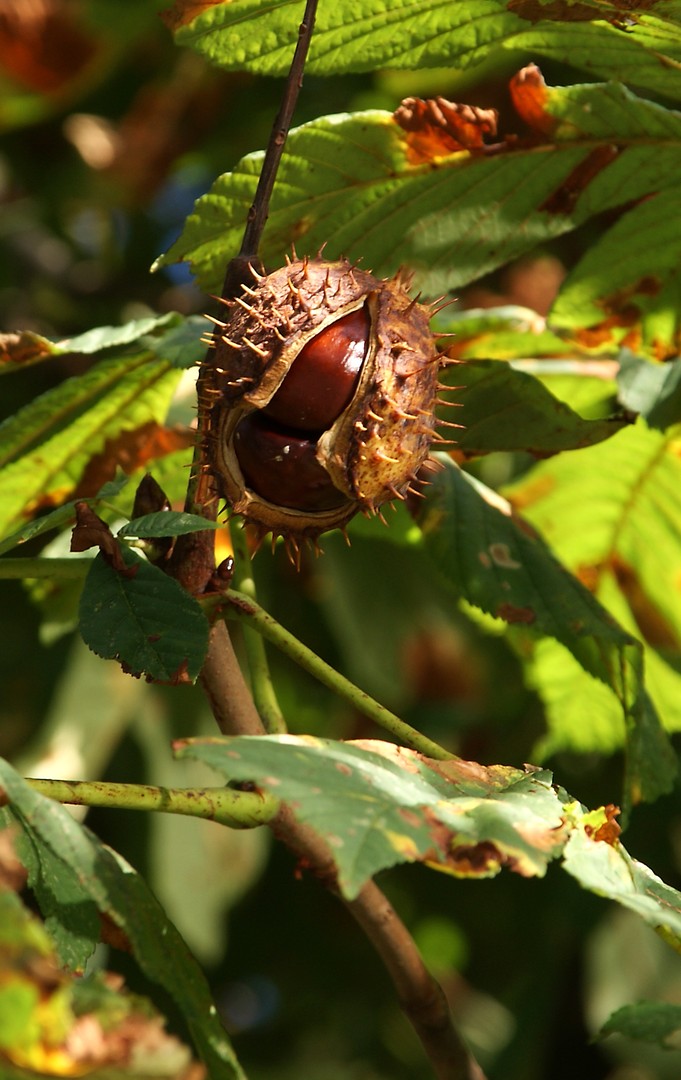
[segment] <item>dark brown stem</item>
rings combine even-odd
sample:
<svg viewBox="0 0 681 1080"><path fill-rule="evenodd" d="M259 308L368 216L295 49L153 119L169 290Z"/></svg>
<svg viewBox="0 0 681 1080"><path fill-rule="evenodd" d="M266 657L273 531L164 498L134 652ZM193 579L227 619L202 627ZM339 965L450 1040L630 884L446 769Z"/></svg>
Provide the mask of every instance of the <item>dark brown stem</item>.
<svg viewBox="0 0 681 1080"><path fill-rule="evenodd" d="M385 896L373 882L368 882L355 900L345 902L347 908L362 928L380 957L392 980L401 1006L419 1038L439 1080L485 1080L484 1073L466 1047L453 1023L448 1004L442 988L427 969L411 935Z"/></svg>
<svg viewBox="0 0 681 1080"><path fill-rule="evenodd" d="M200 679L220 731L225 735L264 735L265 731L236 657L224 620L218 620L211 629L208 652L201 674Z"/></svg>
<svg viewBox="0 0 681 1080"><path fill-rule="evenodd" d="M410 933L380 889L372 881L365 885L354 900L343 899L339 891L333 855L321 838L309 827L296 821L289 807L285 805L269 825L273 832L320 881L340 898L366 935L381 959L394 985L400 1005L420 1040L438 1080L485 1080L484 1074L464 1044L453 1022L443 990L426 967Z"/></svg>

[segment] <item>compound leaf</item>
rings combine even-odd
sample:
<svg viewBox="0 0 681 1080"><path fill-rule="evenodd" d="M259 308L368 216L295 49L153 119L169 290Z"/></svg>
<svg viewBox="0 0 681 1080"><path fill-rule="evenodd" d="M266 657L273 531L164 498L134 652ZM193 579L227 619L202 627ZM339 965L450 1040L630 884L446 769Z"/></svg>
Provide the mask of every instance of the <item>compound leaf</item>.
<svg viewBox="0 0 681 1080"><path fill-rule="evenodd" d="M638 640L623 629L582 583L562 566L547 547L512 515L509 504L446 460L443 471L433 479L419 517L426 548L445 580L469 603L533 636L549 636L564 645L585 670L614 690L627 722L629 745L627 796L635 802L642 798L653 798L670 787L675 767L673 754L645 689L643 675L643 648ZM570 462L582 452L595 452L597 447L556 458Z"/></svg>
<svg viewBox="0 0 681 1080"><path fill-rule="evenodd" d="M681 58L680 8L676 0L657 0L628 4L625 15L603 0L582 0L578 3L541 3L536 0L386 0L381 5L364 0L338 0L332 5L319 5L307 71L322 75L374 70L381 67L410 69L436 67L467 69L495 56L497 63L503 63L503 53L528 55L553 59L589 73L591 79L618 78L678 100L680 94L675 70ZM281 76L287 73L304 10L303 0L233 0L221 3L203 0L178 0L164 19L175 31L177 43L193 47L220 67Z"/></svg>

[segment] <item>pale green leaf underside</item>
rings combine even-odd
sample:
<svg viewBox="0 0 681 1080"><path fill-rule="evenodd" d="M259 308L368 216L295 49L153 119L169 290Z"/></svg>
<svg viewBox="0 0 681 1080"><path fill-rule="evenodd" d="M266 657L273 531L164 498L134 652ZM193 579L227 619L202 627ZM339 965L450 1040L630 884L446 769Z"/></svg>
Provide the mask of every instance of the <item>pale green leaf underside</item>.
<svg viewBox="0 0 681 1080"><path fill-rule="evenodd" d="M407 749L380 742L344 743L307 736L186 739L175 745L179 754L201 759L229 780L254 782L286 801L296 819L307 824L324 840L334 861L342 894L353 899L366 881L378 871L405 862L420 861L462 877L490 877L504 865L526 876L544 874L550 861L563 856L565 868L585 888L632 909L677 947L681 939L681 894L660 881L648 868L634 860L614 837L611 843L597 831L609 820L604 810L587 813L552 784L551 773L500 766L487 767L455 758L435 762Z"/></svg>
<svg viewBox="0 0 681 1080"><path fill-rule="evenodd" d="M584 71L592 78L619 78L645 89L680 97L674 62L681 62L681 9L675 0L635 4L621 10L601 0L588 0L580 4L543 3L526 0L388 0L337 0L332 4L320 4L307 67L309 73L323 75L376 70L381 67L412 69L439 66L466 69L495 56L501 64L505 52L511 62L516 55L555 59ZM304 8L303 1L235 0L211 6L176 33L178 43L192 46L215 63L230 70L245 69L268 75L284 75L288 70ZM661 62L661 55L672 61L668 66Z"/></svg>
<svg viewBox="0 0 681 1080"><path fill-rule="evenodd" d="M611 1015L599 1032L600 1037L615 1034L623 1035L631 1039L666 1046L666 1040L681 1029L681 1005L664 1002L642 1001L635 1004L624 1006Z"/></svg>
<svg viewBox="0 0 681 1080"><path fill-rule="evenodd" d="M544 875L548 863L561 849L562 804L547 772L528 772L504 766L485 767L460 761L432 762L411 751L378 742L365 742L361 746L304 736L191 739L180 744L180 752L204 761L230 780L252 780L290 802L297 818L313 827L331 847L344 896L355 897L365 882L381 869L403 862L428 860L462 876L491 876L505 863L523 875ZM470 849L489 844L497 851L487 857L482 848L477 861Z"/></svg>
<svg viewBox="0 0 681 1080"><path fill-rule="evenodd" d="M681 115L638 98L616 83L553 88L538 92L554 135L537 143L500 142L494 153L459 151L426 158L390 114L377 111L321 118L291 132L278 176L261 252L266 265L280 264L293 243L299 253L313 254L326 243L326 255L360 258L377 272L392 272L403 263L413 268L426 295L459 287L608 210L622 208L657 192L657 196L626 212L589 253L584 271L578 263L556 305L556 324L571 330L578 321L577 306L586 307L581 326L605 322L622 304L622 285L631 290L626 299L644 319L644 342L677 343L678 327L668 309L677 292L678 267L677 216L669 210L681 200ZM254 196L262 154L248 155L198 200L179 240L157 265L186 258L206 291L219 290L227 261L239 250L244 221ZM634 238L630 244L627 222L631 213ZM617 289L609 283L615 265ZM651 265L650 243L655 249L655 266Z"/></svg>
<svg viewBox="0 0 681 1080"><path fill-rule="evenodd" d="M571 832L564 851L563 866L586 889L615 901L636 913L676 949L681 951L681 895L662 881L646 866L636 860L619 844L595 843L580 826Z"/></svg>
<svg viewBox="0 0 681 1080"><path fill-rule="evenodd" d="M7 763L0 759L0 785L7 794L11 810L21 826L34 853L30 884L40 881L42 895L51 894L54 911L66 916L73 896L78 895L79 906L95 905L98 910L109 917L128 939L135 959L148 978L164 987L182 1014L213 1080L242 1080L243 1076L227 1036L219 1020L204 976L179 934L141 878L125 860L103 844L86 828L74 820L66 808L35 793Z"/></svg>

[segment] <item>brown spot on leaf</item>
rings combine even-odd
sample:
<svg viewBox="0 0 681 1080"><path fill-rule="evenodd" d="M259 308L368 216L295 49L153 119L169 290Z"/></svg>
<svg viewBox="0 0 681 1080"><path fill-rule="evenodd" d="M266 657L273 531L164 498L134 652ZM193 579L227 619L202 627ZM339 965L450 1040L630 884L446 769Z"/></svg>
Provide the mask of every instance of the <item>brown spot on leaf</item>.
<svg viewBox="0 0 681 1080"><path fill-rule="evenodd" d="M496 616L511 624L517 623L529 625L533 623L536 619L536 612L531 607L519 607L510 603L503 603L497 606Z"/></svg>
<svg viewBox="0 0 681 1080"><path fill-rule="evenodd" d="M620 808L613 804L609 804L602 808L606 817L606 821L596 828L588 824L585 825L585 834L596 842L605 842L613 847L617 841L621 833L621 828L615 819L619 816L621 812Z"/></svg>
<svg viewBox="0 0 681 1080"><path fill-rule="evenodd" d="M484 841L474 845L459 845L452 848L449 853L447 863L450 869L455 873L464 876L485 876L495 873L509 860L494 844L488 841Z"/></svg>
<svg viewBox="0 0 681 1080"><path fill-rule="evenodd" d="M101 942L121 951L132 953L133 949L130 940L128 936L122 928L118 926L108 914L104 912L99 912L100 928L100 938Z"/></svg>
<svg viewBox="0 0 681 1080"><path fill-rule="evenodd" d="M439 97L432 99L423 99L410 97L403 100L393 115L395 121L407 134L407 156L411 164L425 163L458 151L480 152L485 149L485 138L495 136L497 129L497 111L466 104L458 104Z"/></svg>
<svg viewBox="0 0 681 1080"><path fill-rule="evenodd" d="M568 215L572 213L581 195L600 172L616 159L620 152L620 148L613 144L598 146L590 151L584 159L574 168L560 186L551 193L538 208L550 214L557 214Z"/></svg>
<svg viewBox="0 0 681 1080"><path fill-rule="evenodd" d="M530 129L543 135L551 135L559 122L545 110L548 98L548 90L540 69L534 64L529 64L518 72L510 81L509 87L512 102L519 116Z"/></svg>
<svg viewBox="0 0 681 1080"><path fill-rule="evenodd" d="M188 667L187 660L183 659L180 663L176 671L166 680L157 679L145 674L145 682L172 686L183 685L191 685L193 681L188 672ZM159 639L161 635L151 635L148 639L150 642L154 638Z"/></svg>
<svg viewBox="0 0 681 1080"><path fill-rule="evenodd" d="M615 556L611 562L611 567L619 587L626 598L641 635L648 644L657 649L677 652L681 651L681 643L674 627L658 609L647 593L636 571L622 560Z"/></svg>

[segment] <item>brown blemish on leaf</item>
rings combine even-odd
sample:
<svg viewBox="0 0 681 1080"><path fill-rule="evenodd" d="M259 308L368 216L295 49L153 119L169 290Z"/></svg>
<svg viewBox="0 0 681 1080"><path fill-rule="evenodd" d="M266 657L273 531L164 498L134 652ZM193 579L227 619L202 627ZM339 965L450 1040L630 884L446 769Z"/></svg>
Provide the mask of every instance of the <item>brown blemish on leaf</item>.
<svg viewBox="0 0 681 1080"><path fill-rule="evenodd" d="M33 333L25 331L18 333L0 334L0 364L29 364L34 363L53 353L46 343Z"/></svg>
<svg viewBox="0 0 681 1080"><path fill-rule="evenodd" d="M491 557L495 564L501 567L512 569L517 569L521 568L521 564L512 558L508 545L503 543L490 544L488 549Z"/></svg>
<svg viewBox="0 0 681 1080"><path fill-rule="evenodd" d="M567 177L544 201L538 208L550 214L568 215L573 212L581 196L591 182L613 161L617 158L620 152L620 148L612 143L593 148L587 155L570 173Z"/></svg>
<svg viewBox="0 0 681 1080"><path fill-rule="evenodd" d="M99 912L100 928L100 938L101 942L121 951L132 953L133 949L130 940L128 936L122 928L118 926L108 914L104 912Z"/></svg>
<svg viewBox="0 0 681 1080"><path fill-rule="evenodd" d="M613 847L618 840L621 833L621 828L615 819L619 816L621 812L620 808L613 804L608 804L602 808L607 820L596 829L587 823L584 828L586 835L595 841L600 842L604 842Z"/></svg>
<svg viewBox="0 0 681 1080"><path fill-rule="evenodd" d="M511 624L523 624L530 625L536 621L536 613L531 607L519 607L510 603L502 603L496 608L495 616Z"/></svg>
<svg viewBox="0 0 681 1080"><path fill-rule="evenodd" d="M410 164L422 164L458 151L480 152L485 150L485 138L495 136L497 129L497 110L485 109L467 104L458 104L439 97L432 99L423 99L410 97L403 100L393 115L395 121L407 134L406 144L407 156Z"/></svg>
<svg viewBox="0 0 681 1080"><path fill-rule="evenodd" d="M494 844L488 841L484 841L474 845L457 845L450 850L447 859L447 865L454 873L464 876L488 876L496 873L503 865L512 862Z"/></svg>
<svg viewBox="0 0 681 1080"><path fill-rule="evenodd" d="M610 564L619 588L626 598L639 630L645 641L654 648L678 653L681 649L681 642L674 628L666 618L657 608L647 593L636 571L622 560L615 556Z"/></svg>
<svg viewBox="0 0 681 1080"><path fill-rule="evenodd" d="M551 135L558 125L558 121L545 110L548 99L548 90L540 69L534 64L530 64L518 72L510 81L509 87L512 102L519 116L531 130L544 135Z"/></svg>
<svg viewBox="0 0 681 1080"><path fill-rule="evenodd" d="M348 776L352 775L352 769L345 764L341 762L337 762L334 767L343 775Z"/></svg>
<svg viewBox="0 0 681 1080"><path fill-rule="evenodd" d="M540 501L550 495L555 486L555 480L548 476L528 481L519 489L510 493L508 498L514 509L519 511Z"/></svg>

